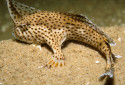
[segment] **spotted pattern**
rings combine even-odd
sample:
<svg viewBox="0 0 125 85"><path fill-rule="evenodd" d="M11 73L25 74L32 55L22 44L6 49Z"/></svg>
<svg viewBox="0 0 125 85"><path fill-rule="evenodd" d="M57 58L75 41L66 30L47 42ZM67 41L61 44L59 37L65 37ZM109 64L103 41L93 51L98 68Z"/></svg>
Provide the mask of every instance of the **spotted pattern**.
<svg viewBox="0 0 125 85"><path fill-rule="evenodd" d="M75 40L83 42L88 44L96 48L102 52L106 57L107 59L107 63L106 72L112 74L113 62L112 55L113 55L110 48L110 43L114 43L113 40L102 31L90 21L87 17L80 15L68 13L55 12L51 12L36 10L36 9L22 4L13 0L6 0L8 5L8 9L11 17L14 22L15 26L14 29L14 33L17 39L25 42L38 44L47 43L53 50L54 54L52 58L48 61L46 65L49 67L56 67L60 66L60 67L64 66L64 56L61 50L61 46L64 41L69 40Z"/></svg>

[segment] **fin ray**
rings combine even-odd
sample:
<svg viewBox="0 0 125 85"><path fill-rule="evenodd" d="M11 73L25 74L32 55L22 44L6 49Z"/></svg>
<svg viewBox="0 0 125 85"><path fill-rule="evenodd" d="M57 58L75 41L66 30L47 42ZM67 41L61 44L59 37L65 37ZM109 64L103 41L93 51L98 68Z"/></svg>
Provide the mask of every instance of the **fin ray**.
<svg viewBox="0 0 125 85"><path fill-rule="evenodd" d="M30 7L28 6L15 1L16 0L6 0L9 12L11 17L15 23L20 20L23 16L32 14L33 13L37 13L35 12L40 11L35 9L36 8Z"/></svg>
<svg viewBox="0 0 125 85"><path fill-rule="evenodd" d="M37 11L35 8L31 7L28 6L20 3L13 0L13 5L17 12L20 13L21 16L28 15L33 14L31 13L36 13Z"/></svg>

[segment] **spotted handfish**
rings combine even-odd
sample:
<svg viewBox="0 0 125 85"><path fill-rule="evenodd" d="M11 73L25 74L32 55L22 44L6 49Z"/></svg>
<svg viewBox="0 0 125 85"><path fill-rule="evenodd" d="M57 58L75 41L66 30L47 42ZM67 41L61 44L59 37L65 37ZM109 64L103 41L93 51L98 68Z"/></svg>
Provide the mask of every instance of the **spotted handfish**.
<svg viewBox="0 0 125 85"><path fill-rule="evenodd" d="M115 43L109 36L102 31L95 25L86 17L85 16L71 13L56 12L52 12L37 10L34 8L15 1L16 0L6 0L9 12L10 15L14 23L14 26L13 33L16 39L29 43L37 44L42 45L40 44L46 43L51 47L53 51L53 55L50 59L46 64L47 67L61 67L65 65L64 60L64 56L61 50L61 46L64 41L69 40L74 40L78 41L83 42L97 49L102 53L105 55L107 62L106 68L106 72L100 76L108 76L112 78L113 78L113 64L114 66L113 58L114 54L112 53L110 45L116 44Z"/></svg>

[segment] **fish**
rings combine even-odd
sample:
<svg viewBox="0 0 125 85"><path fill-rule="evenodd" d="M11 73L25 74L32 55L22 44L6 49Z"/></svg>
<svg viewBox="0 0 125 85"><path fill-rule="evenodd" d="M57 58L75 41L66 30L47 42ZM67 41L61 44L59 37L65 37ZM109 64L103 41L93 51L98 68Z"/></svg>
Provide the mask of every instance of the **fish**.
<svg viewBox="0 0 125 85"><path fill-rule="evenodd" d="M50 46L53 51L53 55L48 61L45 66L49 67L47 68L56 67L63 67L65 64L65 60L64 55L61 50L61 47L64 42L68 40L74 40L85 43L97 49L103 54L105 55L106 59L106 72L99 77L110 76L108 77L113 78L114 70L114 61L113 59L114 55L111 50L111 46L114 45L116 45L114 41L105 33L99 29L99 27L92 23L86 16L77 14L61 12L57 12L53 11L53 12L48 11L44 11L38 10L32 7L25 5L14 0L6 0L9 13L14 23L13 33L15 38L18 40L23 41L29 43L41 45L41 44L46 43Z"/></svg>

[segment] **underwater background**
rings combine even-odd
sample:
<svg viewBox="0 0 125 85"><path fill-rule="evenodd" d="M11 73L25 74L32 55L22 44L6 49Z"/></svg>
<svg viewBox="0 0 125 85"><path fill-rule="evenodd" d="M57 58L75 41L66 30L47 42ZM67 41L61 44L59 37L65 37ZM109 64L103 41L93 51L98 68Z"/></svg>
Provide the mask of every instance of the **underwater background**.
<svg viewBox="0 0 125 85"><path fill-rule="evenodd" d="M53 11L68 12L78 14L82 14L86 16L95 24L100 27L113 26L119 26L124 25L125 21L125 0L15 0L17 1L25 4L35 8L38 9L45 11ZM0 3L0 40L4 40L8 39L13 38L12 33L13 23L9 15L8 8L7 10L6 2L5 0L1 0Z"/></svg>
<svg viewBox="0 0 125 85"><path fill-rule="evenodd" d="M15 0L19 2L43 11L53 11L68 12L78 14L82 14L86 16L95 24L100 27L100 29L110 36L116 43L116 46L111 46L112 52L117 55L124 56L118 59L115 59L114 70L114 78L110 79L107 78L100 82L99 80L99 76L103 73L105 72L106 61L105 57L101 55L99 51L85 44L69 41L63 44L62 48L62 52L64 53L66 65L62 68L56 68L58 69L53 68L49 69L44 67L46 63L53 55L51 48L45 44L43 45L26 44L15 40L12 35L12 30L14 26L14 24L11 18L10 18L8 10L6 4L6 0L0 0L0 85L125 85L125 30L125 0Z"/></svg>

